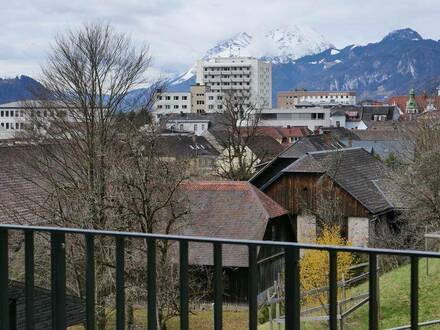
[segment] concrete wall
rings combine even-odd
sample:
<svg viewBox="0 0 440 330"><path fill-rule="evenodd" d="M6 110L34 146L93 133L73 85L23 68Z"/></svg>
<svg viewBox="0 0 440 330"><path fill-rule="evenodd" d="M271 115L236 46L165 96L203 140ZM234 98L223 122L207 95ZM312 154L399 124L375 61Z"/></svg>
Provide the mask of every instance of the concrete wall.
<svg viewBox="0 0 440 330"><path fill-rule="evenodd" d="M348 217L348 238L350 242L351 242L353 246L364 247L368 246L369 240L369 224L370 220L368 218L360 217Z"/></svg>
<svg viewBox="0 0 440 330"><path fill-rule="evenodd" d="M297 238L299 243L316 243L316 217L312 215L298 215L297 218Z"/></svg>

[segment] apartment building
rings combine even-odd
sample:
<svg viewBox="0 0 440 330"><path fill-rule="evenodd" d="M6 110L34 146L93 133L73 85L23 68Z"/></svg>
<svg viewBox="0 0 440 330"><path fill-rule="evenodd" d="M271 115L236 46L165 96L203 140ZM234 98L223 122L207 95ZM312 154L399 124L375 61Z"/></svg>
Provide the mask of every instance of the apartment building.
<svg viewBox="0 0 440 330"><path fill-rule="evenodd" d="M153 107L154 119L158 119L165 114L174 113L191 113L191 92L164 92L157 95Z"/></svg>
<svg viewBox="0 0 440 330"><path fill-rule="evenodd" d="M289 108L302 105L316 105L320 106L333 105L356 105L356 93L353 91L317 91L297 90L292 91L285 91L277 93L277 108Z"/></svg>
<svg viewBox="0 0 440 330"><path fill-rule="evenodd" d="M223 110L224 94L220 92L215 92L207 85L196 84L190 87L191 101L191 112L196 113L207 113L222 112Z"/></svg>
<svg viewBox="0 0 440 330"><path fill-rule="evenodd" d="M260 107L272 107L272 64L249 57L231 57L223 58L219 57L208 61L200 59L197 63L197 69L196 82L201 85L206 85L215 93L222 93L225 95L232 93L236 96L241 96L247 99L250 104Z"/></svg>
<svg viewBox="0 0 440 330"><path fill-rule="evenodd" d="M285 127L306 126L311 130L315 130L320 127L327 127L331 125L330 116L330 109L322 107L308 107L310 108L292 109L281 108L263 109L260 113L260 117L259 126L278 126Z"/></svg>

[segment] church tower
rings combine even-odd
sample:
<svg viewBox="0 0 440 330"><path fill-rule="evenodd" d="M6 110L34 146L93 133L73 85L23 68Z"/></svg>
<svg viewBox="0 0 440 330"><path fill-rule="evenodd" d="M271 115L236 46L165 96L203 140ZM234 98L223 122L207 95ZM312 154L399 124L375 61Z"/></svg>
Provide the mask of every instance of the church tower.
<svg viewBox="0 0 440 330"><path fill-rule="evenodd" d="M418 112L418 108L415 96L415 92L414 89L411 89L409 93L409 98L406 104L406 113L411 114L419 113Z"/></svg>

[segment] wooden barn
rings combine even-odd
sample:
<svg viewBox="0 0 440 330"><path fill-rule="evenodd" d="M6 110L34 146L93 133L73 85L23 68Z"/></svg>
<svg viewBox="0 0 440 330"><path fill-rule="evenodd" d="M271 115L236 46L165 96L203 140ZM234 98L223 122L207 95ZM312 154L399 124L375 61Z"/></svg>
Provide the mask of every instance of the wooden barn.
<svg viewBox="0 0 440 330"><path fill-rule="evenodd" d="M252 183L289 211L296 224L298 242L314 242L320 229L320 219L337 215L340 219L341 234L347 238L356 246L374 245L375 232L391 226L401 204L392 183L387 179L388 170L382 162L363 149L359 148L342 148L308 152L299 157L291 157L285 166L275 169L269 164L251 179Z"/></svg>
<svg viewBox="0 0 440 330"><path fill-rule="evenodd" d="M238 181L200 181L184 183L184 191L189 201L190 207L189 224L182 229L182 234L190 236L197 236L254 240L295 241L293 226L286 210L248 182ZM246 246L223 245L223 263L225 278L224 283L225 300L231 302L238 302L247 300L248 280L248 250ZM276 249L260 248L258 252L259 282L259 290L261 291L272 285L281 269L283 257L282 251ZM213 250L211 244L197 243L190 243L189 248L189 264L196 266L213 266Z"/></svg>

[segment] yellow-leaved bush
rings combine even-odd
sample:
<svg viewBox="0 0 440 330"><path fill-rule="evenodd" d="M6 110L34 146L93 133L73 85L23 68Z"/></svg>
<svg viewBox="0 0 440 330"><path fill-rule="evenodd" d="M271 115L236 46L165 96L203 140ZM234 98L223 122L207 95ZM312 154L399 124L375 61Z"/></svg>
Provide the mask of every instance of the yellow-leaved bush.
<svg viewBox="0 0 440 330"><path fill-rule="evenodd" d="M329 254L327 251L315 250L305 250L304 254L300 262L300 275L302 292L328 287L329 271ZM321 235L317 238L316 243L320 245L348 246L352 245L340 236L340 228L337 226L328 227L328 226L323 228ZM354 255L350 253L343 253L339 252L337 255L337 277L340 282L343 278L346 280L350 277L350 268L354 262ZM306 295L304 298L304 303L313 305L317 303L327 303L328 299L328 290L321 290L323 291L316 294Z"/></svg>

